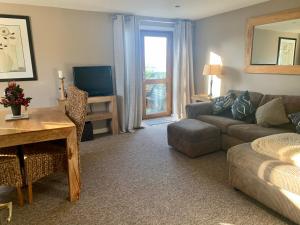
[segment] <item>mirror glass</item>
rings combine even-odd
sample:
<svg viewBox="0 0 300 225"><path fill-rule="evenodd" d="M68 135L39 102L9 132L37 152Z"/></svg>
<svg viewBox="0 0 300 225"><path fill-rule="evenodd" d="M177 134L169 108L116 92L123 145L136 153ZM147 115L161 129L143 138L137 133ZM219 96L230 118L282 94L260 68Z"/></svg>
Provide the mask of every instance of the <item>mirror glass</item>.
<svg viewBox="0 0 300 225"><path fill-rule="evenodd" d="M300 65L300 19L294 19L285 21L260 25L254 27L254 31L252 51L251 62L252 65Z"/></svg>

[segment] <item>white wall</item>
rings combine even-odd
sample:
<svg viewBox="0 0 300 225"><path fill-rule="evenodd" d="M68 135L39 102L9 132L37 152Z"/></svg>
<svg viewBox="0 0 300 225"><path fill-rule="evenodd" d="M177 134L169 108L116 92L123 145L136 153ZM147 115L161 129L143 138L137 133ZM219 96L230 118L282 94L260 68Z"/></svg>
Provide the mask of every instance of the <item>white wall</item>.
<svg viewBox="0 0 300 225"><path fill-rule="evenodd" d="M56 100L59 95L58 88L57 69L63 70L67 77L67 84L72 82L72 67L83 65L113 65L113 35L111 14L61 9L48 7L22 6L24 5L4 4L0 4L0 14L4 14L23 15L30 16L32 29L33 42L37 68L38 77L38 81L31 81L19 82L24 89L26 95L33 98L31 106L37 107L52 106L57 104ZM0 91L4 89L7 83L0 82Z"/></svg>
<svg viewBox="0 0 300 225"><path fill-rule="evenodd" d="M221 85L221 95L230 89L251 90L264 93L277 94L283 94L300 95L300 90L299 86L300 80L300 76L290 75L248 74L244 72L245 62L245 56L244 52L245 46L245 38L246 22L248 18L267 14L291 8L300 7L300 0L272 0L269 2L257 5L215 16L203 19L196 22L195 39L195 77L198 93L207 93L207 80L202 76L202 72L204 64L209 62L209 53L213 52L221 56L224 67L224 78Z"/></svg>

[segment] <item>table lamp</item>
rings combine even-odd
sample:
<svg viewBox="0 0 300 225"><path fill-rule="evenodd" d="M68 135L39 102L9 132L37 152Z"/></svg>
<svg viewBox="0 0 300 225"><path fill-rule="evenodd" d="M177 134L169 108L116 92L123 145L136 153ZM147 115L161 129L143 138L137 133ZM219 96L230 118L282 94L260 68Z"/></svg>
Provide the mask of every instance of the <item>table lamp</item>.
<svg viewBox="0 0 300 225"><path fill-rule="evenodd" d="M218 76L222 74L222 66L218 64L205 64L203 71L203 75L207 76L212 76L214 75ZM212 97L213 78L211 77L210 86L210 92L209 97Z"/></svg>

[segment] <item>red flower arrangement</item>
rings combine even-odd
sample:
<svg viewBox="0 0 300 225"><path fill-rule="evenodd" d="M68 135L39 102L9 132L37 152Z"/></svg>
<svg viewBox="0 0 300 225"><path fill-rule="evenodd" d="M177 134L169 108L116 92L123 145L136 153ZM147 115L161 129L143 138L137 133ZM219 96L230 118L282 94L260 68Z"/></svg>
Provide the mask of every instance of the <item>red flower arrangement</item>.
<svg viewBox="0 0 300 225"><path fill-rule="evenodd" d="M1 104L5 107L11 107L24 105L26 109L28 107L30 102L32 98L29 97L25 98L24 96L23 89L13 81L12 81L8 83L8 87L5 90L5 97L2 97L0 101L0 105Z"/></svg>

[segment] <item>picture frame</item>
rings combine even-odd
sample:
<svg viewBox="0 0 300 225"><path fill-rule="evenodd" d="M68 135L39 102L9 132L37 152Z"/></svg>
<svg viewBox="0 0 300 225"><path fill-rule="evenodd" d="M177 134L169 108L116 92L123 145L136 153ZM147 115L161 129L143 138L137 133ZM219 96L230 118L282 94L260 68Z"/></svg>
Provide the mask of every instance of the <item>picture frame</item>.
<svg viewBox="0 0 300 225"><path fill-rule="evenodd" d="M279 36L278 45L277 64L277 65L286 66L290 66L295 65L296 48L297 40L296 38L280 37Z"/></svg>
<svg viewBox="0 0 300 225"><path fill-rule="evenodd" d="M31 28L30 20L29 16L8 15L0 14L0 82L11 81L11 80L18 81L28 81L37 80L37 73L33 46Z"/></svg>

